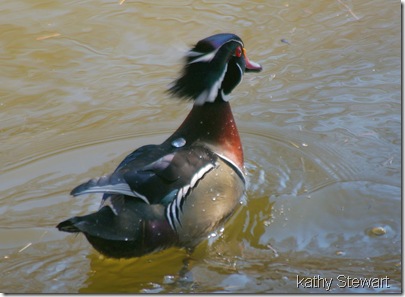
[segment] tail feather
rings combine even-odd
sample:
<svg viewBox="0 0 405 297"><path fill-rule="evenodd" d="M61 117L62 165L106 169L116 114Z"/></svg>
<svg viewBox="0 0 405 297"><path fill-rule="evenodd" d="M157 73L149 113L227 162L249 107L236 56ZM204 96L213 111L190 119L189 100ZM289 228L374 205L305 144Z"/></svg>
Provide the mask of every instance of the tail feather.
<svg viewBox="0 0 405 297"><path fill-rule="evenodd" d="M88 215L73 217L58 224L56 227L61 231L72 233L83 232L86 236L88 235L109 240L125 241L132 240L138 236L140 230L139 221L139 214L131 210L125 209L121 212L119 216L115 215L111 208L109 206L105 206L96 212Z"/></svg>
<svg viewBox="0 0 405 297"><path fill-rule="evenodd" d="M83 233L95 249L107 256L116 258L137 257L161 248L174 245L178 242L178 238L165 219L164 212L164 207L161 205L149 205L131 197L125 197L124 206L116 216L109 205L102 206L97 212L83 216L74 217L59 223L56 227L61 231L72 233ZM162 232L155 232L158 230Z"/></svg>
<svg viewBox="0 0 405 297"><path fill-rule="evenodd" d="M78 219L77 217L73 217L60 223L56 226L60 232L61 231L72 233L78 233L82 231L75 225L78 221Z"/></svg>

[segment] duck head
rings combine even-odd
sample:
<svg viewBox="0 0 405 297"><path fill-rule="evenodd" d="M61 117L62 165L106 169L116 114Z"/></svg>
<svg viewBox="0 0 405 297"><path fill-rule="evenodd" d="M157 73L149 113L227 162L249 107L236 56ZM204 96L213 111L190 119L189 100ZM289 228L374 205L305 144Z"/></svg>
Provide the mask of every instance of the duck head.
<svg viewBox="0 0 405 297"><path fill-rule="evenodd" d="M228 96L235 87L240 83L245 72L258 72L263 69L259 64L249 60L246 53L243 42L237 35L228 33L224 33L211 36L201 40L187 53L183 70L181 76L176 80L170 88L169 92L177 97L195 100L195 105L202 105L207 102L213 102L217 100L228 101Z"/></svg>

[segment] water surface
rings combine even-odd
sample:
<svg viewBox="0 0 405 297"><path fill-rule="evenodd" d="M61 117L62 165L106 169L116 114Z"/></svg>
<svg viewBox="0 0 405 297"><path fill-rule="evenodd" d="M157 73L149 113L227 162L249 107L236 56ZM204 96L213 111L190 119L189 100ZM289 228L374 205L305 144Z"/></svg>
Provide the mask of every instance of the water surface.
<svg viewBox="0 0 405 297"><path fill-rule="evenodd" d="M334 279L330 292L401 292L401 173L400 4L394 1L217 1L160 1L152 4L148 1L71 1L68 5L62 1L3 1L0 5L0 139L1 143L0 224L0 269L2 273L0 291L12 293L203 292L260 293L284 292L295 293L326 292L324 288L305 288L297 285L297 277L321 276ZM233 93L232 106L244 146L249 185L242 205L222 231L199 246L190 258L188 271L181 273L186 253L177 248L135 259L114 260L101 257L82 236L75 236L57 231L55 225L68 217L90 213L98 208L100 195L69 197L70 190L83 181L112 171L127 154L141 145L161 142L180 124L191 108L190 103L180 103L168 97L165 91L180 69L181 59L188 47L200 39L219 32L234 32L242 38L251 59L263 65L262 73L246 74L242 83ZM389 278L389 285L377 289L338 287L338 275L360 278Z"/></svg>

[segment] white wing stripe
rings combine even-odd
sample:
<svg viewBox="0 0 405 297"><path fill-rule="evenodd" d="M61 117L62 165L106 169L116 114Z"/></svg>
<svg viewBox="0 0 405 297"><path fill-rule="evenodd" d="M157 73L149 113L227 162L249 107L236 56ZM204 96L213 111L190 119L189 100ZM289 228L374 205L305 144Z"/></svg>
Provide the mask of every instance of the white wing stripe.
<svg viewBox="0 0 405 297"><path fill-rule="evenodd" d="M169 223L171 228L175 231L176 231L176 228L174 224L170 209L170 204L166 209L166 217Z"/></svg>
<svg viewBox="0 0 405 297"><path fill-rule="evenodd" d="M201 180L205 174L215 167L211 162L203 167L193 176L189 185L186 185L179 189L175 199L167 206L166 211L166 216L170 225L172 229L176 231L176 225L181 226L180 217L182 210L182 205L185 199L192 190L199 180Z"/></svg>
<svg viewBox="0 0 405 297"><path fill-rule="evenodd" d="M121 194L133 197L139 198L148 204L150 204L146 196L143 195L135 191L131 190L131 189L128 184L124 183L119 183L119 184L100 186L93 186L77 194L76 196L79 195L91 193L100 193L117 194Z"/></svg>
<svg viewBox="0 0 405 297"><path fill-rule="evenodd" d="M240 167L230 159L221 154L217 153L215 154L231 166L237 173L240 176L244 183L246 183L245 173L244 173L243 169L239 168Z"/></svg>

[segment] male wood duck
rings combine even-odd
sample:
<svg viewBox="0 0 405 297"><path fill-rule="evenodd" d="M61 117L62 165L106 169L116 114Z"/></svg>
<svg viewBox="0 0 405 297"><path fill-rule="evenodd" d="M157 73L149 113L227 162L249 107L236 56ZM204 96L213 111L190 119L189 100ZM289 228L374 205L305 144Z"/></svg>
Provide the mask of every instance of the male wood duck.
<svg viewBox="0 0 405 297"><path fill-rule="evenodd" d="M211 36L200 41L187 53L182 74L173 84L169 90L172 95L194 100L193 108L179 128L163 144L142 146L127 156L111 174L89 180L73 189L70 194L74 196L91 193L103 193L101 205L97 212L83 216L71 218L58 224L57 228L61 231L76 233L82 232L95 249L108 257L119 258L135 257L173 246L192 249L225 222L235 210L245 190L245 183L242 146L228 100L228 95L241 82L244 72L258 71L262 69L260 65L248 59L241 39L233 34L224 33Z"/></svg>

